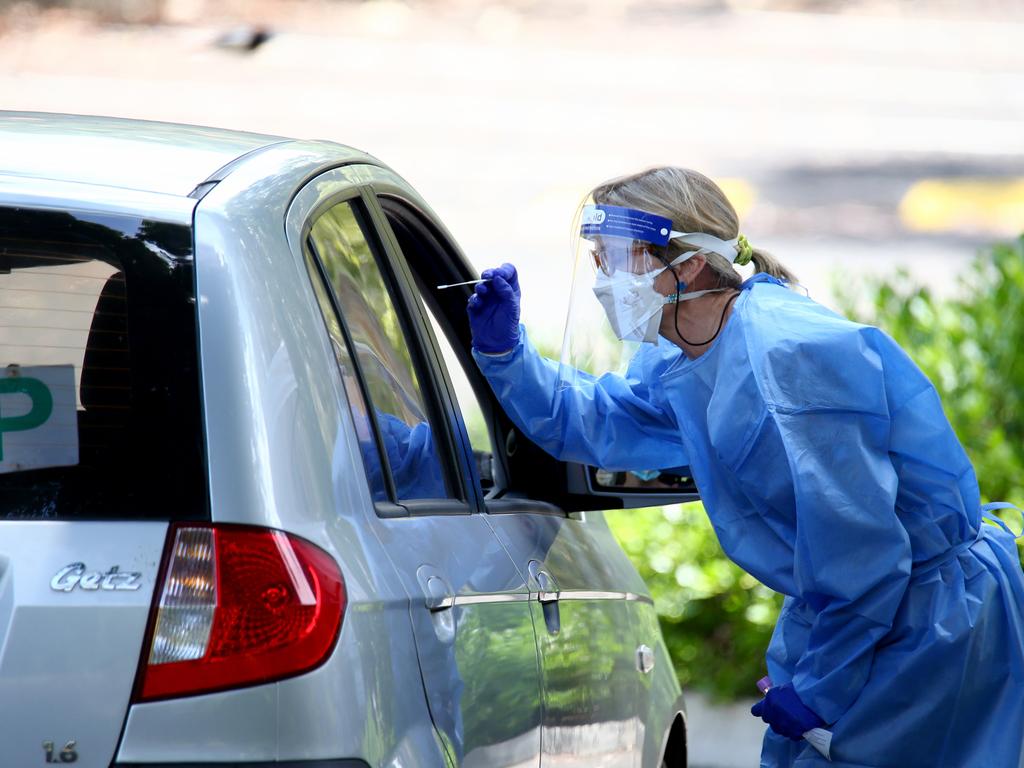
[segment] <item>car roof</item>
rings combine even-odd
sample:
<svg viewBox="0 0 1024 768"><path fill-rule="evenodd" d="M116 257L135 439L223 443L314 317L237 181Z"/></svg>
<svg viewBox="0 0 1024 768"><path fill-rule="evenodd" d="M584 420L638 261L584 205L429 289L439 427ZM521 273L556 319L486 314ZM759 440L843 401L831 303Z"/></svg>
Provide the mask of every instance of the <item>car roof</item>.
<svg viewBox="0 0 1024 768"><path fill-rule="evenodd" d="M185 197L222 168L242 156L289 139L270 135L178 124L92 116L0 111L0 173L5 175L103 186Z"/></svg>

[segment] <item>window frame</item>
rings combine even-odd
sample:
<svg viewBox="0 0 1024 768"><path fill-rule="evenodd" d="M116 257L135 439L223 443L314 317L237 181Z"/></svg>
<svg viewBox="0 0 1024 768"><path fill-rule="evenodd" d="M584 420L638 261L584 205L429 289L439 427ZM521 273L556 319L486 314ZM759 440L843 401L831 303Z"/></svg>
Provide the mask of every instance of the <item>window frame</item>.
<svg viewBox="0 0 1024 768"><path fill-rule="evenodd" d="M509 478L515 476L509 459L521 450L525 452L522 463L531 462L544 474L557 475L558 488L566 488L566 464L546 454L520 433L495 398L488 383L472 359L468 321L462 331L451 322L450 315L438 302L431 302L435 317L448 338L484 414L494 450L495 482L493 492L481 499L482 511L489 514L544 514L562 517L576 517L576 510L594 507L586 502L563 507L557 494L536 493L534 487L521 492L510 486ZM417 285L407 258L399 246L399 239L392 226L390 216L395 215L412 234L423 242L423 247L439 257L430 263L439 269L430 275L448 283L474 278L459 268L461 255L448 236L438 227L434 218L414 202L391 187L378 186L377 193L389 236L393 238L395 250L401 255L411 285ZM435 350L436 362L443 374L470 462L474 462L472 448L443 358L431 328L429 334ZM429 328L429 319L425 317L426 309L417 301Z"/></svg>
<svg viewBox="0 0 1024 768"><path fill-rule="evenodd" d="M353 368L353 374L365 403L382 467L388 500L373 502L378 516L386 518L420 515L464 515L479 510L479 489L466 480L474 477L452 434L451 407L447 395L449 388L439 384L436 360L432 358L437 346L424 322L418 302L410 299L409 274L400 253L390 241L391 233L380 225L386 223L372 190L367 185L355 185L326 196L311 208L302 225L299 242L303 257L308 256L316 268L315 278L321 281L341 330ZM445 474L446 487L453 496L445 499L402 499L398 497L365 374L355 348L347 320L321 258L311 239L312 230L319 218L336 206L348 204L355 216L395 309L419 384L438 459ZM307 267L302 265L310 280L315 279ZM430 340L430 353L425 349L423 341ZM324 331L330 333L324 317Z"/></svg>
<svg viewBox="0 0 1024 768"><path fill-rule="evenodd" d="M449 321L448 315L439 303L428 299L425 291L421 291L417 279L400 244L400 239L391 224L390 213L381 206L389 236L393 239L395 251L401 255L402 262L409 276L409 282L415 291L416 303L429 336L440 373L446 385L449 400L453 405L453 415L463 436L464 444L474 466L473 451L448 368L427 313L431 312L444 333L468 380L485 418L500 473L495 479L504 483L507 479L504 451L499 451L499 441L495 438L502 433L501 426L495 419L495 413L504 413L499 404L495 409L494 397L486 380L479 372L469 350L469 337L462 338ZM443 236L431 230L432 220L410 201L393 194L378 192L378 197L402 207L413 222L402 223L424 241L430 250L445 256L437 262L445 281L456 282L467 278L452 263L449 247Z"/></svg>

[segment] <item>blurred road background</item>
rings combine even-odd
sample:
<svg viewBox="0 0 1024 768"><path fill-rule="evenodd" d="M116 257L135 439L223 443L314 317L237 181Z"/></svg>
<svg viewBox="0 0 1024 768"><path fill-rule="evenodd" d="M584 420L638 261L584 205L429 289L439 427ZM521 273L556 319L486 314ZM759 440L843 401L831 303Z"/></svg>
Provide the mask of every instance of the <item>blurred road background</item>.
<svg viewBox="0 0 1024 768"><path fill-rule="evenodd" d="M741 215L748 238L792 266L817 299L830 300L830 274L905 267L939 285L985 241L1020 230L1024 215L1024 8L1021 2L841 2L837 0L417 0L234 0L78 0L66 8L0 2L0 104L7 109L61 111L189 122L301 137L332 139L370 151L405 175L432 203L478 268L510 260L523 272L525 321L550 344L560 341L569 266L569 223L580 198L595 182L654 163L685 164L723 181ZM231 46L260 32L270 36L254 50Z"/></svg>
<svg viewBox="0 0 1024 768"><path fill-rule="evenodd" d="M376 154L412 182L441 214L477 269L512 260L522 271L525 321L543 342L558 345L567 302L570 220L582 196L596 182L652 164L693 166L722 182L741 214L744 234L794 268L814 297L831 304L833 281L903 267L943 292L979 246L1024 230L1024 4L1008 0L868 2L833 0L412 0L87 0L33 3L0 1L0 107L178 121L346 143ZM760 730L739 706L730 720L695 711L695 762L718 766L755 764Z"/></svg>

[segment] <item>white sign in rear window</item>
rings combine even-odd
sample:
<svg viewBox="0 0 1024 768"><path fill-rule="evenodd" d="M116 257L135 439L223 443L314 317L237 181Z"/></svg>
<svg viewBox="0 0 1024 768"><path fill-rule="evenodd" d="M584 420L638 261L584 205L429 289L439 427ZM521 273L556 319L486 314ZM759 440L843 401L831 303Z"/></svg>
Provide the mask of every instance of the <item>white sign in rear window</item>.
<svg viewBox="0 0 1024 768"><path fill-rule="evenodd" d="M0 370L0 473L6 473L51 467L74 465L79 461L78 432L74 365L22 366L12 365Z"/></svg>

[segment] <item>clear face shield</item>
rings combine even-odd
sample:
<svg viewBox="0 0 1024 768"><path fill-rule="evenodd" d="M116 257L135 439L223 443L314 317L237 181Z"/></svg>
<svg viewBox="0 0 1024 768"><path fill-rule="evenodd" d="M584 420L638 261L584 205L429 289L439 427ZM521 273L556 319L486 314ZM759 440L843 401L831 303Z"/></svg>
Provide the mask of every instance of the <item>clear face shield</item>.
<svg viewBox="0 0 1024 768"><path fill-rule="evenodd" d="M722 241L710 235L674 231L670 219L641 210L599 204L583 206L578 213L574 227L574 261L569 309L560 358L559 386L575 386L580 372L596 376L608 373L625 373L633 360L637 372L665 357L678 357L680 349L664 339L659 345L659 330L665 305L703 295L704 291L675 295L686 289L672 277L657 280L662 274L698 253L710 251L721 253L731 260L735 255L735 241Z"/></svg>
<svg viewBox="0 0 1024 768"><path fill-rule="evenodd" d="M667 268L671 220L644 211L605 205L584 205L578 213L574 227L574 259L569 309L561 353L561 386L575 386L578 370L597 376L607 372L623 372L642 342L657 343L665 296L654 289L654 281Z"/></svg>

